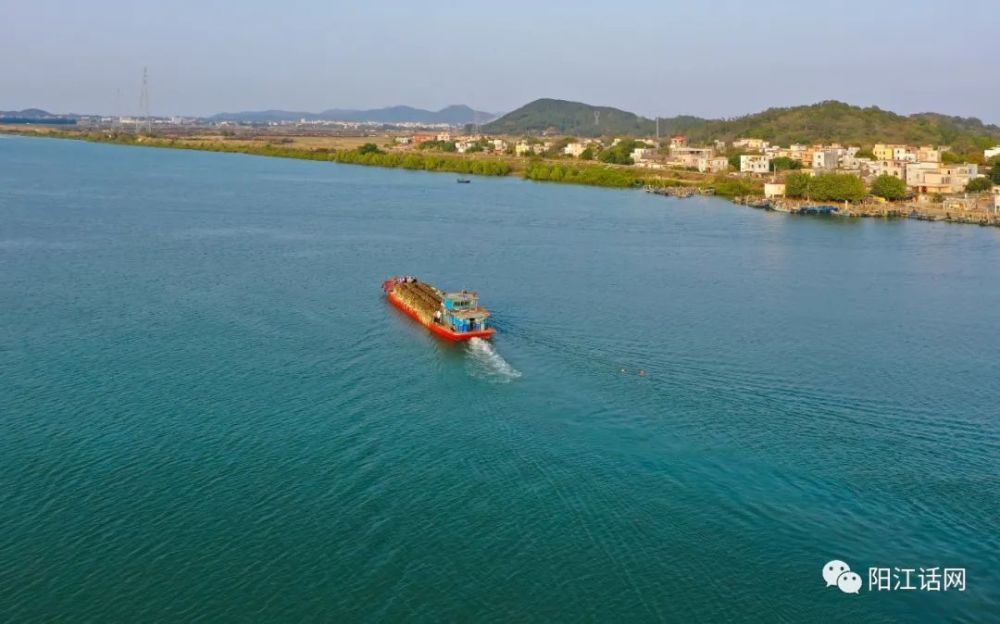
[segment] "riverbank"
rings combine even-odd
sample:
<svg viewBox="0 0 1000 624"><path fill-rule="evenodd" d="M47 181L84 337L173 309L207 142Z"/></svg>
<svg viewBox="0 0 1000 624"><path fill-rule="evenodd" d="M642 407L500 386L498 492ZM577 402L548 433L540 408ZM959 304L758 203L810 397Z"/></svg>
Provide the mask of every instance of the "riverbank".
<svg viewBox="0 0 1000 624"><path fill-rule="evenodd" d="M615 188L672 187L712 188L715 195L731 198L762 194L762 183L723 176L711 176L687 171L655 172L627 166L606 164L583 164L556 159L528 158L508 155L454 154L379 146L377 137L328 139L305 142L300 136L293 139L232 139L222 136L148 136L129 133L91 132L43 127L0 126L0 133L38 137L57 138L123 145L232 153L414 170L435 171L472 175L501 176L517 175L533 181L566 183Z"/></svg>
<svg viewBox="0 0 1000 624"><path fill-rule="evenodd" d="M379 137L341 137L321 139L317 137L235 139L221 135L203 136L138 135L120 132L97 132L48 127L0 126L0 134L79 140L120 145L219 152L389 168L486 176L519 176L527 180L615 188L640 188L665 190L664 194L682 198L697 195L712 195L727 199L737 204L802 214L831 213L844 217L899 217L1000 227L1000 213L944 203L863 203L838 206L836 211L795 200L766 201L763 197L763 181L733 176L704 174L688 171L643 170L628 166L604 164L582 164L559 159L528 158L506 155L464 154L460 155L383 146L372 143Z"/></svg>

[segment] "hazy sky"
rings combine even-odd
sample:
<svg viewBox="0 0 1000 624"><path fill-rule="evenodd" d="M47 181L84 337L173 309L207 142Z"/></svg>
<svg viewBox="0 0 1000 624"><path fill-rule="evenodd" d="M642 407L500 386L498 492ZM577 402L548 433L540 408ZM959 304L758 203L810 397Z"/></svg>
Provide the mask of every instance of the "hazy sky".
<svg viewBox="0 0 1000 624"><path fill-rule="evenodd" d="M1000 12L996 0L970 0L960 3L921 0L729 1L688 0L683 2L617 0L613 2L495 0L491 2L306 1L0 0L0 110L39 107L55 112L136 113L143 65L149 66L152 113L193 115L266 108L315 111L331 108L363 108L402 104L435 109L462 102L484 111L508 111L538 97L553 97L619 107L646 115L735 116L778 105L793 105L835 99L903 112L936 111L1000 122L1000 66L997 53Z"/></svg>

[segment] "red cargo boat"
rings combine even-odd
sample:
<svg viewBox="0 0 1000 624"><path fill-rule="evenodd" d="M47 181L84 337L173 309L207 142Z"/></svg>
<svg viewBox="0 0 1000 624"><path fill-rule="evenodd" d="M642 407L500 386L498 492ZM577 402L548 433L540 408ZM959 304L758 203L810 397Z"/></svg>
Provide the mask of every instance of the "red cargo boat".
<svg viewBox="0 0 1000 624"><path fill-rule="evenodd" d="M464 290L452 293L442 291L411 276L389 278L383 284L383 290L391 303L439 337L452 341L461 341L477 338L490 339L496 330L487 326L488 311L479 306L477 293Z"/></svg>

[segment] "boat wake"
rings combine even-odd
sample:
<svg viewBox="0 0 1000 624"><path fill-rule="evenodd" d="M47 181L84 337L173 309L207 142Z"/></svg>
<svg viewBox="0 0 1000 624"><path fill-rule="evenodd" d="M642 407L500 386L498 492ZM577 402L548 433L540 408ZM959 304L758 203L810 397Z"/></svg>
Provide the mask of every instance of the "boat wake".
<svg viewBox="0 0 1000 624"><path fill-rule="evenodd" d="M471 356L470 363L470 373L474 377L491 381L495 383L508 383L522 376L522 373L509 364L494 348L489 341L478 338L472 338L467 343L469 352Z"/></svg>

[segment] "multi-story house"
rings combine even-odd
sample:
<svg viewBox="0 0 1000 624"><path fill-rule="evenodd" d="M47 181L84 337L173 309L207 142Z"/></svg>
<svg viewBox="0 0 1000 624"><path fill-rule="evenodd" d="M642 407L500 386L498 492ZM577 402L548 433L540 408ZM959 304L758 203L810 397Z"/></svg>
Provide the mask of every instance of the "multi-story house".
<svg viewBox="0 0 1000 624"><path fill-rule="evenodd" d="M697 167L700 173L718 173L727 171L729 166L728 158L720 156L718 157L707 157L699 158L697 162Z"/></svg>
<svg viewBox="0 0 1000 624"><path fill-rule="evenodd" d="M905 182L918 193L927 194L942 194L962 192L970 180L978 177L978 166L974 164L948 165L943 165L936 163L913 163L906 166Z"/></svg>
<svg viewBox="0 0 1000 624"><path fill-rule="evenodd" d="M812 156L811 168L817 170L831 171L836 169L839 165L840 153L838 149L825 148L813 151Z"/></svg>
<svg viewBox="0 0 1000 624"><path fill-rule="evenodd" d="M861 161L862 171L868 176L873 178L883 175L890 175L902 179L906 179L907 164L905 162L890 160L874 160L870 161Z"/></svg>
<svg viewBox="0 0 1000 624"><path fill-rule="evenodd" d="M771 159L768 155L749 155L745 154L740 156L740 171L746 173L754 173L765 174L769 172Z"/></svg>

